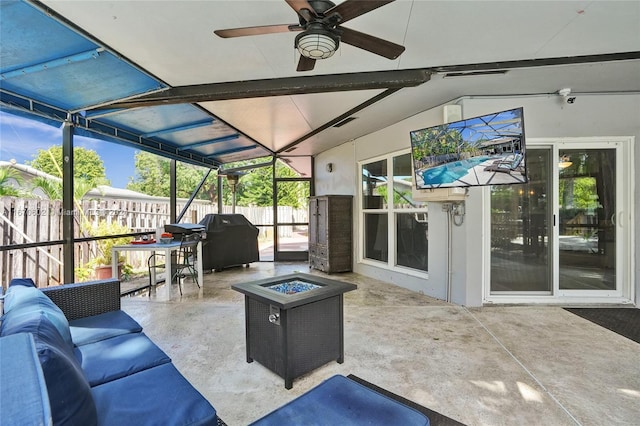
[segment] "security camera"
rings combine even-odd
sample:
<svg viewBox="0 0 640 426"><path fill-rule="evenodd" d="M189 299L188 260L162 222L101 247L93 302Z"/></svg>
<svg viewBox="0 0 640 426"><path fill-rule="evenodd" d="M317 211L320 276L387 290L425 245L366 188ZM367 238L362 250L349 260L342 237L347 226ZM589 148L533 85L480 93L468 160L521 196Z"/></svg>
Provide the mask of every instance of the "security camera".
<svg viewBox="0 0 640 426"><path fill-rule="evenodd" d="M566 97L565 98L569 96L571 92L571 89L569 88L563 88L557 91L560 96Z"/></svg>
<svg viewBox="0 0 640 426"><path fill-rule="evenodd" d="M575 101L576 97L574 96L570 96L572 91L571 88L562 88L558 90L557 94L560 95L567 104L573 104Z"/></svg>

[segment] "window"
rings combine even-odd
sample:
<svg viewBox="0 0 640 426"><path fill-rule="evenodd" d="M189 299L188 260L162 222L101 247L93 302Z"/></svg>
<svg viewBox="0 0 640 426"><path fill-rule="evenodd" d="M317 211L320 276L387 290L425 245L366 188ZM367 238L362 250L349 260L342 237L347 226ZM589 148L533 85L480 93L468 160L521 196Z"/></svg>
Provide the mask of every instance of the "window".
<svg viewBox="0 0 640 426"><path fill-rule="evenodd" d="M391 154L383 158L361 164L361 209L363 229L362 259L383 263L392 269L396 267L409 268L419 271L427 271L428 247L427 243L428 231L428 213L426 203L416 202L412 198L411 156L409 152L401 154Z"/></svg>

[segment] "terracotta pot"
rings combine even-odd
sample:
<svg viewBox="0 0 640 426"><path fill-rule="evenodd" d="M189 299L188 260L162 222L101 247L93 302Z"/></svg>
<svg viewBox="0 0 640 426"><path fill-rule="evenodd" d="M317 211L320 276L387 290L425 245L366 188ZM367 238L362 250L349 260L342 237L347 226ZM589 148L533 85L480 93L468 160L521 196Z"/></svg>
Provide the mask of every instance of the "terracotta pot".
<svg viewBox="0 0 640 426"><path fill-rule="evenodd" d="M98 265L100 266L95 266L94 270L96 279L105 279L112 278L112 269L111 265ZM118 267L118 279L120 279L122 275L122 270L123 264L119 264Z"/></svg>

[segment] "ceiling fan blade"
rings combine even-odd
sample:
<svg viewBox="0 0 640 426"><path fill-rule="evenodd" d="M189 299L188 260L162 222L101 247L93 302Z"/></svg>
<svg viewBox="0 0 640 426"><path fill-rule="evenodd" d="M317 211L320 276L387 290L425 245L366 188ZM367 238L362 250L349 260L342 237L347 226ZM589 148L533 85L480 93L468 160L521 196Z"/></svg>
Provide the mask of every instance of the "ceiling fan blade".
<svg viewBox="0 0 640 426"><path fill-rule="evenodd" d="M335 31L340 33L341 42L346 43L389 59L395 59L403 53L406 47L376 37L340 26Z"/></svg>
<svg viewBox="0 0 640 426"><path fill-rule="evenodd" d="M307 0L285 0L289 6L295 10L297 14L304 18L306 22L310 22L312 18L318 16L315 10Z"/></svg>
<svg viewBox="0 0 640 426"><path fill-rule="evenodd" d="M326 11L324 16L329 16L337 12L341 17L340 23L343 23L394 1L395 0L382 0L378 1L362 0L347 0L342 3Z"/></svg>
<svg viewBox="0 0 640 426"><path fill-rule="evenodd" d="M213 31L216 35L222 38L228 38L237 37L258 35L278 33L293 31L300 31L303 29L297 24L281 24L277 25L272 25L248 27L218 30Z"/></svg>
<svg viewBox="0 0 640 426"><path fill-rule="evenodd" d="M297 71L308 71L313 70L316 60L311 58L308 58L302 55L300 57L299 63L298 61Z"/></svg>

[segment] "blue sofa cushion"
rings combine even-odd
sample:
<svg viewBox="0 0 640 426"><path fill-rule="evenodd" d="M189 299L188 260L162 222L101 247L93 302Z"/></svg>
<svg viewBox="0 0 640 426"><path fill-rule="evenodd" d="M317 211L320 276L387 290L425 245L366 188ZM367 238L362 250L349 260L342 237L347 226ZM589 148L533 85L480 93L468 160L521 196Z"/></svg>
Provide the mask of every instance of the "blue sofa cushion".
<svg viewBox="0 0 640 426"><path fill-rule="evenodd" d="M162 364L170 362L170 358L143 333L131 333L88 344L75 347L75 354L91 387L113 380Z"/></svg>
<svg viewBox="0 0 640 426"><path fill-rule="evenodd" d="M46 295L33 286L14 284L12 279L12 285L9 286L4 300L4 309L5 313L11 311L11 309L16 308L24 304L29 304L34 303L34 300L37 296L37 294L41 294L46 297Z"/></svg>
<svg viewBox="0 0 640 426"><path fill-rule="evenodd" d="M51 408L51 413L54 425L97 425L97 414L96 409L89 386L79 365L73 354L72 350L60 335L57 329L49 320L47 316L41 313L33 313L29 315L21 315L23 321L14 321L7 326L3 323L2 336L11 335L24 332L32 334L46 384Z"/></svg>
<svg viewBox="0 0 640 426"><path fill-rule="evenodd" d="M398 402L341 375L335 375L292 401L253 423L254 426L309 425L327 425L356 426L368 424L426 426L430 424L429 419L423 414L412 408Z"/></svg>
<svg viewBox="0 0 640 426"><path fill-rule="evenodd" d="M166 363L92 388L101 426L142 425L217 425L217 420L216 410L207 401L178 371L172 363Z"/></svg>
<svg viewBox="0 0 640 426"><path fill-rule="evenodd" d="M10 282L9 287L12 286L17 285L36 288L37 287L33 280L30 278L13 278Z"/></svg>
<svg viewBox="0 0 640 426"><path fill-rule="evenodd" d="M24 316L36 315L41 314L47 317L56 328L64 340L71 348L73 345L68 322L64 314L58 306L47 296L38 289L34 287L23 285L15 284L15 278L7 291L4 301L4 305L3 328L5 322L17 321L21 322L25 320Z"/></svg>
<svg viewBox="0 0 640 426"><path fill-rule="evenodd" d="M50 425L52 420L49 401L44 377L36 351L32 335L28 333L19 333L13 335L0 337L0 424L13 425Z"/></svg>
<svg viewBox="0 0 640 426"><path fill-rule="evenodd" d="M74 344L78 346L96 342L102 340L129 333L137 333L142 331L142 327L136 321L123 311L119 310L115 311L110 311L102 314L76 319L69 322L71 337Z"/></svg>

